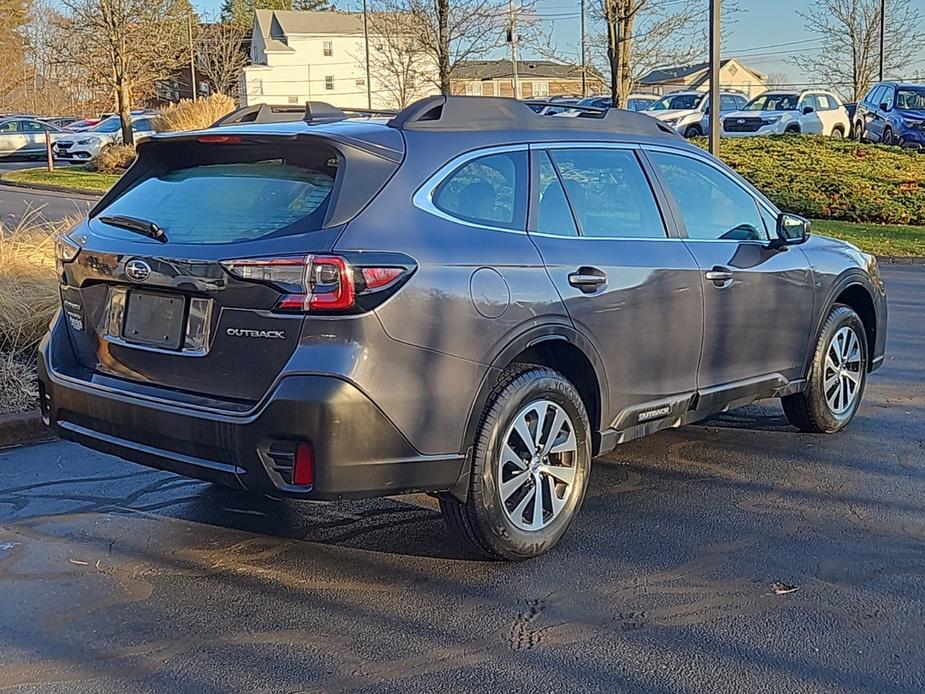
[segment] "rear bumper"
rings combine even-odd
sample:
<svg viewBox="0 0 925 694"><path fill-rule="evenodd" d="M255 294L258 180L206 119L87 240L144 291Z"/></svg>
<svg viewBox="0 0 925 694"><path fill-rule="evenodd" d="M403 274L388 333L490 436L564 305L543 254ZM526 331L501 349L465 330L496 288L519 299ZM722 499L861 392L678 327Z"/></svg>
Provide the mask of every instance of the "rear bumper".
<svg viewBox="0 0 925 694"><path fill-rule="evenodd" d="M40 394L43 418L61 437L140 464L259 493L318 500L370 497L418 491L446 491L456 484L465 461L461 455L422 456L360 389L345 380L326 375L295 375L282 378L257 409L242 415L142 398L99 386L68 372L67 366L55 363L55 356L70 349L67 336L55 328L42 344L39 355ZM298 442L310 442L314 451L314 483L310 486L291 485L292 452Z"/></svg>

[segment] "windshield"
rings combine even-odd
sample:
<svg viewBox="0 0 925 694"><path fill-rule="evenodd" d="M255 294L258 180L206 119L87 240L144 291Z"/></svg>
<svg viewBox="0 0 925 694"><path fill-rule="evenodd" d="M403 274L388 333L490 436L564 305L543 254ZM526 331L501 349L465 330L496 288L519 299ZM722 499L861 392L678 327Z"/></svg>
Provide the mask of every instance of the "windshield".
<svg viewBox="0 0 925 694"><path fill-rule="evenodd" d="M763 94L753 100L745 106L744 110L749 111L787 111L796 109L799 98L799 94Z"/></svg>
<svg viewBox="0 0 925 694"><path fill-rule="evenodd" d="M121 123L119 117L114 116L104 120L89 130L94 132L111 133L115 132L121 129Z"/></svg>
<svg viewBox="0 0 925 694"><path fill-rule="evenodd" d="M896 108L900 110L925 110L925 87L912 88L906 87L897 89Z"/></svg>
<svg viewBox="0 0 925 694"><path fill-rule="evenodd" d="M663 97L650 106L647 110L657 111L670 110L690 110L697 109L700 105L704 98L705 94L681 94L677 95L670 95Z"/></svg>
<svg viewBox="0 0 925 694"><path fill-rule="evenodd" d="M338 169L336 153L327 147L242 146L238 147L214 146L210 148L199 148L194 162L168 161L124 193L101 212L99 216L122 216L148 220L164 230L171 243L213 244L246 241L273 236L296 234L321 229Z"/></svg>

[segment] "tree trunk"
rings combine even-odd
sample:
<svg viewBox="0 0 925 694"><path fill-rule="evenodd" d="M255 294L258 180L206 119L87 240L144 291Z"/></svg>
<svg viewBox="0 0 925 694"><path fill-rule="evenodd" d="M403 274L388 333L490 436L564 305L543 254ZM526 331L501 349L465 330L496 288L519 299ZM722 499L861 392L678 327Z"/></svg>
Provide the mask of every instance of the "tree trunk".
<svg viewBox="0 0 925 694"><path fill-rule="evenodd" d="M438 70L441 93L447 95L451 94L450 75L450 45L448 33L448 22L449 0L435 0L435 5L437 20L437 45Z"/></svg>
<svg viewBox="0 0 925 694"><path fill-rule="evenodd" d="M123 144L130 145L134 145L131 118L131 91L130 86L124 79L119 85L116 91L117 99L117 107L121 123Z"/></svg>
<svg viewBox="0 0 925 694"><path fill-rule="evenodd" d="M631 61L634 15L630 14L619 17L619 35L622 39L617 44L617 97L613 104L619 108L626 108L628 104L628 98L632 88L632 78Z"/></svg>

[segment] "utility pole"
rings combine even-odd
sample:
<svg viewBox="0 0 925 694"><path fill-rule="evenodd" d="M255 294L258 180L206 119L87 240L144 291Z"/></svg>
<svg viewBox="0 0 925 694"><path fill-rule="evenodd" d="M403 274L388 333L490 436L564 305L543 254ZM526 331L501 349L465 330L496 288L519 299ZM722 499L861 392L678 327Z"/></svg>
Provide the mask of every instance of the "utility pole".
<svg viewBox="0 0 925 694"><path fill-rule="evenodd" d="M719 97L721 28L720 24L721 12L721 0L710 0L710 22L709 39L710 43L709 92L709 152L717 157L719 152L720 122Z"/></svg>
<svg viewBox="0 0 925 694"><path fill-rule="evenodd" d="M879 43L879 81L884 81L884 56L885 34L886 1L887 0L881 0Z"/></svg>
<svg viewBox="0 0 925 694"><path fill-rule="evenodd" d="M514 99L520 99L520 93L518 72L517 51L517 40L515 23L514 0L509 0L509 39L511 50L512 78L512 90Z"/></svg>
<svg viewBox="0 0 925 694"><path fill-rule="evenodd" d="M587 82L587 63L586 40L586 0L581 0L580 7L581 57L581 81L582 97L588 97Z"/></svg>
<svg viewBox="0 0 925 694"><path fill-rule="evenodd" d="M363 0L363 23L364 33L366 85L367 95L367 108L371 110L372 106L370 67L369 31L368 26L368 5L367 0Z"/></svg>
<svg viewBox="0 0 925 694"><path fill-rule="evenodd" d="M195 65L195 48L193 38L192 9L188 15L188 30L190 70L191 97L194 102L198 99Z"/></svg>

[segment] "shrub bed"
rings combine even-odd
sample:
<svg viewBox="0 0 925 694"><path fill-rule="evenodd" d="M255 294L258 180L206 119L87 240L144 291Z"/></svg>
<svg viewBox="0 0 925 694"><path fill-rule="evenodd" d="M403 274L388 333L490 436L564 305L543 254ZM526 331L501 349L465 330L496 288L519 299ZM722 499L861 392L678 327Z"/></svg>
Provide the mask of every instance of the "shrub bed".
<svg viewBox="0 0 925 694"><path fill-rule="evenodd" d="M134 147L130 145L114 145L104 149L87 164L87 170L97 172L102 174L121 175L135 162L136 154Z"/></svg>
<svg viewBox="0 0 925 694"><path fill-rule="evenodd" d="M175 104L168 105L160 111L154 123L157 131L173 131L196 130L207 128L220 118L234 110L235 106L234 100L230 97L222 94L213 94L207 97L196 100L184 99Z"/></svg>
<svg viewBox="0 0 925 694"><path fill-rule="evenodd" d="M925 156L896 148L821 137L787 135L786 136L721 139L720 158L764 192L779 208L809 217L872 223L925 225ZM706 141L699 137L697 144L706 147Z"/></svg>

